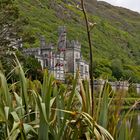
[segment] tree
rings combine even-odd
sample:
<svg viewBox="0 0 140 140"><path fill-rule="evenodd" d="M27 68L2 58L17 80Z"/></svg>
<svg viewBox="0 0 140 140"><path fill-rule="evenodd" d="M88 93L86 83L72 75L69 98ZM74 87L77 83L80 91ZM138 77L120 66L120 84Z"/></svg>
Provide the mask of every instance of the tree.
<svg viewBox="0 0 140 140"><path fill-rule="evenodd" d="M19 18L19 10L17 6L16 5L14 0L0 0L0 55L1 71L3 68L3 70L6 75L13 69L12 63L13 65L13 57L14 56L10 55L11 51L16 51L19 44L18 40L20 39L21 26Z"/></svg>
<svg viewBox="0 0 140 140"><path fill-rule="evenodd" d="M100 77L105 78L103 77L107 78L109 75L109 78L112 74L112 72L110 68L110 62L109 64L108 60L100 59L96 60L94 60L93 65L93 73L95 78L100 78L98 77L102 78Z"/></svg>
<svg viewBox="0 0 140 140"><path fill-rule="evenodd" d="M27 77L33 80L39 79L38 80L42 81L43 75L42 67L41 66L40 62L38 62L38 60L33 56L27 56L23 55L19 50L18 52L17 50L16 55L19 61L22 65L23 68L25 72ZM3 56L1 59L0 64L0 71L2 71L6 76L10 74L12 70L14 72L15 63L14 59L15 61L15 56L11 54L12 55L7 54L7 58L6 60ZM11 77L11 75L9 79L8 77L8 83L12 83L12 82L16 81L17 78L15 74L14 76Z"/></svg>
<svg viewBox="0 0 140 140"><path fill-rule="evenodd" d="M38 62L38 60L33 56L29 56L26 58L25 59L23 63L23 66L26 72L27 77L33 79L31 80L40 79L38 80L42 81L42 77L43 73L42 72L42 68L40 62Z"/></svg>
<svg viewBox="0 0 140 140"><path fill-rule="evenodd" d="M10 48L11 50L12 46L16 46L17 44L17 40L20 38L18 33L21 31L21 27L19 23L19 11L14 1L12 0L1 0L0 3L0 51L1 55L5 53L5 51L6 51Z"/></svg>
<svg viewBox="0 0 140 140"><path fill-rule="evenodd" d="M112 75L116 78L118 79L116 80L120 80L123 76L123 66L121 60L117 59L114 59L112 62L111 67L112 71Z"/></svg>

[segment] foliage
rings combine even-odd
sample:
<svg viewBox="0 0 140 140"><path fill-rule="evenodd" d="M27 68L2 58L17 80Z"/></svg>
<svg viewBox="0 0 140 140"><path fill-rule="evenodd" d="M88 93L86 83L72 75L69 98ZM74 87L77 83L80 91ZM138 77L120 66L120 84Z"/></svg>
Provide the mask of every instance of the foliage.
<svg viewBox="0 0 140 140"><path fill-rule="evenodd" d="M89 12L88 16L91 22L96 21L97 25L94 29L94 33L91 33L91 37L94 38L93 45L93 51L94 57L93 55L94 60L99 65L95 69L94 73L95 77L101 77L108 74L109 79L115 80L113 78L125 80L132 79L133 82L140 82L139 72L140 68L139 67L139 50L140 50L139 46L140 42L139 39L140 17L137 13L121 8L113 7L109 5L102 2L98 2L99 7L95 4L90 1L86 1L86 5ZM57 30L58 26L62 25L66 25L67 29L68 35L69 40L77 39L81 42L82 46L82 53L87 61L89 58L88 53L89 51L86 33L84 29L83 18L82 12L79 9L77 5L77 1L64 1L60 0L54 1L56 0L49 1L39 0L32 1L27 0L21 1L15 0L18 6L20 11L20 15L26 19L28 19L29 24L24 26L23 40L33 40L33 42L24 43L24 47L39 47L39 36L44 35L47 39L48 42L53 42L56 44L58 38L57 34ZM117 68L117 63L115 63L116 60L121 62L118 69L118 73L117 75L117 69L115 73L115 68ZM126 68L126 64L130 66L129 68ZM34 38L35 39L30 39L30 37Z"/></svg>
<svg viewBox="0 0 140 140"><path fill-rule="evenodd" d="M1 0L0 3L0 55L5 54L5 52L11 49L12 51L14 48L15 47L19 47L21 42L17 41L23 36L21 36L22 28L25 23L23 22L25 21L24 18L20 18L19 8L18 7L13 0Z"/></svg>
<svg viewBox="0 0 140 140"><path fill-rule="evenodd" d="M20 51L16 51L16 54L19 60L22 64L24 69L25 72L26 70L26 73L27 77L34 80L37 79L41 81L42 81L43 77L43 73L41 65L36 58L33 57L35 56L24 56ZM14 59L13 52L9 53L9 54L7 53L6 55L2 55L5 57L2 57L0 61L1 63L0 70L4 72L3 73L6 75L9 75L11 71L13 71L15 64ZM16 80L17 78L17 76L13 75L15 76L9 77L8 82L10 82L10 83ZM4 58L7 57L6 59Z"/></svg>
<svg viewBox="0 0 140 140"><path fill-rule="evenodd" d="M42 69L40 62L37 62L39 61L35 58L33 57L35 56L28 56L27 58L26 56L24 63L23 61L23 66L25 70L26 71L28 71L26 73L27 77L28 77L34 80L37 79L42 81L43 76Z"/></svg>
<svg viewBox="0 0 140 140"><path fill-rule="evenodd" d="M129 137L128 133L131 131L128 128L125 132L123 128L126 127L126 122L128 114L131 110L131 109L126 113L121 115L122 107L124 100L125 94L121 92L117 94L112 93L110 86L108 83L105 84L100 93L95 99L95 104L94 115L92 118L91 101L91 93L89 83L89 81L81 81L77 72L75 79L72 82L72 84L66 85L56 81L52 75L51 75L45 70L44 74L43 83L36 80L34 81L26 78L22 68L18 60L16 58L16 65L15 70L19 80L14 82L8 85L5 77L1 71L0 74L0 124L2 128L1 138L14 140L19 139L39 139L44 140L51 139L55 140L62 139L88 139L104 139L113 140L113 137L118 140L125 136L131 138L131 132Z"/></svg>
<svg viewBox="0 0 140 140"><path fill-rule="evenodd" d="M16 0L17 1L9 0L2 0L0 6L0 40L1 44L0 45L1 49L0 53L2 54L6 48L10 45L14 38L14 46L18 46L20 42L16 39L22 38L23 45L25 48L32 47L39 47L39 36L43 35L47 38L47 42L53 42L56 44L58 38L57 34L57 30L58 26L62 25L66 25L67 29L68 35L69 40L77 39L81 42L82 46L82 53L87 61L89 58L88 53L89 51L86 33L84 29L83 18L82 12L76 7L77 1L64 1L60 0L56 1L54 0L50 1L38 0L32 1L26 0L22 1ZM107 4L101 3L103 2L98 2L100 8L96 8L96 4L95 4L90 1L86 1L87 10L89 11L88 17L90 17L90 22L96 21L97 25L94 30L94 34L91 33L91 37L94 38L93 44L94 48L93 47L94 61L99 66L94 68L94 73L93 73L95 77L104 77L104 74L108 76L110 80L119 79L125 80L129 80L135 82L139 82L140 80L139 56L139 43L139 26L140 18L139 14L133 12L125 9L108 6L111 10L108 11ZM120 68L118 68L118 74L116 74L115 67L117 67L116 58L121 62ZM8 34L11 40L6 39ZM93 16L94 9L97 9ZM113 17L110 15L114 15ZM11 18L4 18L9 17Z"/></svg>
<svg viewBox="0 0 140 140"><path fill-rule="evenodd" d="M56 82L54 78L45 71L44 76L43 84L40 84L41 93L36 90L35 82L26 79L23 71L18 61L16 60L17 67L15 68L16 72L19 77L19 82L13 83L9 85L7 84L5 76L0 72L0 94L1 98L0 111L0 125L4 124L6 128L3 135L5 138L3 139L39 139L43 140L52 139L80 139L85 138L87 139L97 137L102 137L110 139L113 139L109 133L102 127L96 123L94 119L90 116L91 112L88 107L90 104L90 100L88 100L89 97L84 93L83 88L82 82L79 81L81 86L81 92L78 91L77 87L78 77L78 73L71 87L66 87L61 84ZM74 106L76 101L80 106ZM85 107L86 99L89 102ZM19 89L14 90L17 85ZM87 96L86 98L83 96Z"/></svg>
<svg viewBox="0 0 140 140"><path fill-rule="evenodd" d="M116 80L120 80L123 76L123 69L122 62L119 60L113 60L111 66L112 71L112 75L118 79Z"/></svg>
<svg viewBox="0 0 140 140"><path fill-rule="evenodd" d="M15 8L11 0L10 1L6 0L4 0L6 1L2 0L0 4L0 45L2 49L2 46L7 44L11 41L6 38L9 37L9 32L11 32L10 37L13 35L11 35L13 31L14 18L15 20L18 16L18 13L17 8Z"/></svg>
<svg viewBox="0 0 140 140"><path fill-rule="evenodd" d="M112 91L109 84L106 82L103 87L99 95L96 96L96 102L97 106L96 113L96 117L100 125L104 126L116 140L129 139L133 139L132 132L133 131L131 125L131 118L129 121L129 115L132 110L133 113L133 108L134 110L139 102L139 98L130 98L126 95L129 94L124 90L119 90L116 92ZM131 102L127 107L127 109L125 108L126 102ZM136 101L137 99L137 103Z"/></svg>

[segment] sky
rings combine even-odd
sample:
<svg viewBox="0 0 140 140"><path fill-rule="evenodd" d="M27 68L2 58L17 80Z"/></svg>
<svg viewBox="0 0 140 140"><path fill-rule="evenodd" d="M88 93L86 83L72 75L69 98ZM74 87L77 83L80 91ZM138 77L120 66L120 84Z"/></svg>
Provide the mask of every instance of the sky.
<svg viewBox="0 0 140 140"><path fill-rule="evenodd" d="M140 0L102 0L100 1L105 1L113 5L124 7L130 9L134 11L136 11L140 13Z"/></svg>

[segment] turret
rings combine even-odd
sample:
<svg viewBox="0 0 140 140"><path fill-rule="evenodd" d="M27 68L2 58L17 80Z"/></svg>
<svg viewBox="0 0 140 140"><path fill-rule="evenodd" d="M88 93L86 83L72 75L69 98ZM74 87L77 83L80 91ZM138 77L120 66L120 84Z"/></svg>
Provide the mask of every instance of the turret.
<svg viewBox="0 0 140 140"><path fill-rule="evenodd" d="M40 46L41 48L45 48L46 46L46 41L44 36L41 36L40 41Z"/></svg>

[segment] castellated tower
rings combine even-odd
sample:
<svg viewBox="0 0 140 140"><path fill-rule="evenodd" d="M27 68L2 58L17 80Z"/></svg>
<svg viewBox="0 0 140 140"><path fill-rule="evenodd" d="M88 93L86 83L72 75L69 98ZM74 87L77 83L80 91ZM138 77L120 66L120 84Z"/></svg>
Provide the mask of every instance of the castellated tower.
<svg viewBox="0 0 140 140"><path fill-rule="evenodd" d="M46 47L46 40L44 36L41 36L40 39L40 50L38 52L40 56L42 53L42 49Z"/></svg>
<svg viewBox="0 0 140 140"><path fill-rule="evenodd" d="M51 44L47 44L44 36L41 36L40 41L40 46L37 48L33 48L25 49L23 52L28 55L34 55L38 60L40 62L43 69L45 68L45 69L47 68L49 72L53 74L56 79L63 81L65 80L65 75L66 73L71 74L75 76L77 70L79 70L82 79L85 79L89 77L89 66L87 62L82 59L81 52L81 44L76 40L68 41L66 35L67 35L65 26L60 26L58 29L58 34L59 36L57 44L57 51L55 48L54 44L50 43Z"/></svg>
<svg viewBox="0 0 140 140"><path fill-rule="evenodd" d="M40 46L41 48L45 48L46 46L46 41L44 36L41 36L40 41Z"/></svg>
<svg viewBox="0 0 140 140"><path fill-rule="evenodd" d="M78 59L82 58L81 57L81 44L77 41L73 40L69 42L68 40L66 50L65 56L67 63L68 74L69 73L74 73L75 74L78 68L76 61L77 63Z"/></svg>
<svg viewBox="0 0 140 140"><path fill-rule="evenodd" d="M53 56L54 47L52 43L48 44L47 45L46 40L44 36L41 36L40 41L40 48L38 48L38 60L40 61L43 68L47 68L48 70L52 69L53 65L52 54Z"/></svg>

